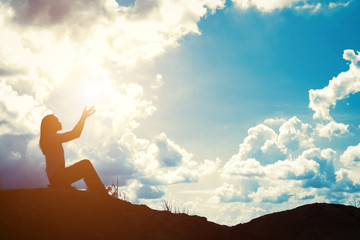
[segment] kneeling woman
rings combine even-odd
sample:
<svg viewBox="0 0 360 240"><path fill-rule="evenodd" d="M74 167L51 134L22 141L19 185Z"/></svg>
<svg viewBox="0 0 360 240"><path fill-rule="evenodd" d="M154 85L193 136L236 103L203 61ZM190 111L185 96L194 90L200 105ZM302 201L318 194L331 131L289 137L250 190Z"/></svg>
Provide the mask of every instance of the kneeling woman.
<svg viewBox="0 0 360 240"><path fill-rule="evenodd" d="M89 109L85 108L79 121L71 131L63 133L56 133L62 129L62 126L57 117L51 114L44 117L41 122L40 143L40 147L46 159L46 172L51 186L63 188L70 188L72 183L77 181L83 179L87 186L90 192L98 192L105 193L106 191L104 186L90 161L86 159L80 161L68 167L65 167L64 151L61 143L68 142L79 137L80 137L85 123L85 120L95 112L94 106Z"/></svg>

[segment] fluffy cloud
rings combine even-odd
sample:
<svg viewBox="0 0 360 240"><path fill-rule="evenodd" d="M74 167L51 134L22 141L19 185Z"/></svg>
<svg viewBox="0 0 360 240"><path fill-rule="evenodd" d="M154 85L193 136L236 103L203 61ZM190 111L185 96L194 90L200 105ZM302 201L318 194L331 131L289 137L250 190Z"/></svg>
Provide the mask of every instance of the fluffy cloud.
<svg viewBox="0 0 360 240"><path fill-rule="evenodd" d="M234 4L238 7L242 9L246 9L250 7L255 7L259 10L265 12L270 12L276 9L281 9L285 7L289 7L293 4L301 1L299 0L268 0L270 1L264 0L233 0Z"/></svg>
<svg viewBox="0 0 360 240"><path fill-rule="evenodd" d="M0 136L0 177L3 182L3 186L7 188L17 188L21 187L26 188L30 188L36 186L46 187L47 181L45 173L45 161L38 160L41 155L40 149L38 149L38 139L34 135L28 134L13 135L5 134ZM33 150L34 148L39 151Z"/></svg>
<svg viewBox="0 0 360 240"><path fill-rule="evenodd" d="M359 175L350 170L341 168L341 169L336 172L336 184L334 188L334 191L342 193L342 192L349 193L359 192L360 190L360 180ZM340 199L345 197L341 194L339 195Z"/></svg>
<svg viewBox="0 0 360 240"><path fill-rule="evenodd" d="M298 150L302 150L313 146L313 130L311 125L306 123L302 123L297 117L292 117L287 121L283 123L279 130L279 134L278 139L280 146L283 146L289 150L294 151Z"/></svg>
<svg viewBox="0 0 360 240"><path fill-rule="evenodd" d="M294 164L292 158L302 153L306 149L313 147L313 131L311 125L302 123L298 118L294 117L282 122L277 134L275 130L263 124L260 124L255 127L249 129L248 135L240 145L238 154L234 155L224 166L223 171L223 177L246 176L246 177L255 176L262 176L266 175L266 172L273 172L268 168L273 168L276 170L283 168L288 168L292 165L301 164L298 166L307 165L304 161L296 160ZM301 173L297 172L296 176ZM283 161L286 159L291 159L289 160Z"/></svg>
<svg viewBox="0 0 360 240"><path fill-rule="evenodd" d="M260 187L256 193L250 194L250 197L254 198L254 200L259 202L259 201L267 203L267 202L271 203L275 203L277 204L285 202L294 194L290 193L292 192L293 186L287 186L285 187L270 187L268 188Z"/></svg>
<svg viewBox="0 0 360 240"><path fill-rule="evenodd" d="M261 176L264 175L264 168L257 160L252 158L244 160L241 160L237 158L232 157L225 165L223 171L223 177L228 178L240 176L247 177Z"/></svg>
<svg viewBox="0 0 360 240"><path fill-rule="evenodd" d="M97 76L97 72L109 71L109 61L117 65L117 71L119 71L119 66L132 65L139 61L152 58L164 52L166 48L176 46L178 39L185 35L192 33L199 34L197 23L208 11L212 12L219 8L224 7L224 1L136 1L134 6L124 7L118 5L115 0L101 1L57 1L14 1L4 1L0 5L1 16L0 21L0 34L5 41L0 42L2 62L0 68L3 76L18 75L11 79L11 83L21 80L30 83L33 89L36 100L44 100L56 88L63 82L71 71L83 67L86 73L90 71L84 78L89 78L89 74Z"/></svg>
<svg viewBox="0 0 360 240"><path fill-rule="evenodd" d="M354 146L349 146L340 157L340 161L346 166L349 167L360 167L360 142L358 145Z"/></svg>
<svg viewBox="0 0 360 240"><path fill-rule="evenodd" d="M348 124L338 123L334 121L331 121L326 124L317 124L316 129L318 136L323 137L325 137L331 139L332 136L340 136L345 134L348 133L348 129L349 125Z"/></svg>
<svg viewBox="0 0 360 240"><path fill-rule="evenodd" d="M284 160L280 160L272 164L269 164L264 166L254 159L249 159L241 161L232 159L223 167L223 177L228 178L239 176L243 177L257 177L258 181L263 181L267 182L293 180L297 180L300 186L308 188L309 187L317 188L326 187L330 187L331 184L335 182L335 172L333 164L334 157L336 153L331 149L310 148L302 153L303 154L292 160L291 156Z"/></svg>
<svg viewBox="0 0 360 240"><path fill-rule="evenodd" d="M142 181L154 184L171 184L183 182L197 182L200 176L210 174L217 170L220 160L212 161L206 160L201 163L193 160L193 156L184 149L179 146L172 141L163 133L157 136L151 141L136 138L135 134L130 133L123 135L118 144L125 147L128 153L127 155L129 160L137 169L140 175L138 176Z"/></svg>
<svg viewBox="0 0 360 240"><path fill-rule="evenodd" d="M159 156L159 161L162 167L174 167L179 166L184 158L191 158L192 156L187 153L184 149L182 149L172 141L168 139L166 135L164 134L160 134L156 139L155 143L158 147L159 151L158 158Z"/></svg>
<svg viewBox="0 0 360 240"><path fill-rule="evenodd" d="M309 10L313 13L315 13L321 9L322 5L321 3L314 4L310 4L306 3L304 5L296 6L295 7L296 10Z"/></svg>
<svg viewBox="0 0 360 240"><path fill-rule="evenodd" d="M329 121L333 120L330 114L330 107L335 105L337 101L348 98L350 94L354 94L360 91L360 70L359 65L360 55L355 53L353 50L345 50L343 56L345 60L351 61L348 71L340 73L338 76L333 78L325 88L321 89L314 90L314 89L309 90L309 106L314 112L314 119L328 120Z"/></svg>
<svg viewBox="0 0 360 240"><path fill-rule="evenodd" d="M269 119L265 119L264 122L265 125L270 127L274 129L275 129L275 127L279 128L286 120L285 118L267 118Z"/></svg>
<svg viewBox="0 0 360 240"><path fill-rule="evenodd" d="M158 187L148 185L140 183L138 180L134 180L129 183L124 192L126 193L127 200L128 200L134 203L138 203L140 199L156 199L160 198L164 195L164 191L163 191Z"/></svg>
<svg viewBox="0 0 360 240"><path fill-rule="evenodd" d="M222 170L222 177L227 181L233 181L216 189L211 201L220 202L244 202L249 201L254 202L276 204L309 200L330 198L339 202L345 196L340 194L330 196L329 192L357 191L357 183L353 171L343 170L337 173L333 163L339 160L337 152L330 148L321 149L316 147L317 139L321 135L315 131L319 128L306 123L301 122L296 116L289 119L266 119L264 123L249 129L248 135L240 145L238 153L230 158L225 164ZM340 158L342 162L354 162L356 158L356 147L348 149ZM251 189L240 183L248 179L256 180L258 186ZM340 136L337 132L328 130L327 137ZM273 151L268 151L271 147L278 150L276 155Z"/></svg>
<svg viewBox="0 0 360 240"><path fill-rule="evenodd" d="M231 161L240 161L248 159L253 158L259 161L264 165L272 163L280 159L283 159L285 150L279 144L277 140L278 136L276 132L272 128L268 127L263 124L256 125L258 126L253 127L248 130L248 136L244 140L244 141L239 147L239 153L233 156Z"/></svg>
<svg viewBox="0 0 360 240"><path fill-rule="evenodd" d="M266 168L267 175L269 178L282 179L294 179L299 180L313 178L314 176L318 171L319 166L315 161L306 159L302 157L300 157L294 160L289 160L279 161L271 165Z"/></svg>
<svg viewBox="0 0 360 240"><path fill-rule="evenodd" d="M340 136L349 132L349 124L338 123L330 116L330 108L336 105L336 102L348 98L352 94L354 94L360 91L360 71L359 64L360 56L352 50L345 50L343 56L344 59L350 61L349 70L341 73L336 77L329 81L329 85L321 89L313 90L312 88L309 92L309 107L314 111L313 118L324 122L326 123L318 123L316 127L317 136L330 138L333 136Z"/></svg>
<svg viewBox="0 0 360 240"><path fill-rule="evenodd" d="M165 47L176 44L177 40L184 35L191 33L199 34L197 23L209 10L213 12L218 8L224 8L225 0L199 1L164 1L160 0L146 1L135 1L134 5L127 7L119 6L115 0L100 1L96 0L86 1L82 0L57 2L53 0L49 1L38 0L34 1L5 1L3 8L7 11L9 20L17 25L30 27L38 31L43 28L52 29L58 39L67 36L80 43L76 46L83 49L80 51L93 57L99 57L106 56L123 63L130 64L139 59L148 59L164 51ZM27 38L28 43L37 46L36 42L34 38Z"/></svg>
<svg viewBox="0 0 360 240"><path fill-rule="evenodd" d="M330 2L329 4L329 8L344 7L346 7L350 4L351 0L350 0L346 2Z"/></svg>
<svg viewBox="0 0 360 240"><path fill-rule="evenodd" d="M314 13L318 11L322 7L332 8L343 7L347 7L351 1L345 2L331 2L327 5L323 5L320 1L316 3L317 2L305 0L232 0L235 6L241 9L247 9L251 7L255 7L262 12L269 13L275 10L280 10L284 8L293 8L297 10L310 10Z"/></svg>
<svg viewBox="0 0 360 240"><path fill-rule="evenodd" d="M215 190L215 194L218 199L218 200L215 201L231 202L240 201L244 201L246 202L251 200L247 197L247 196L242 190L241 188L237 189L235 188L233 184L224 183L224 184Z"/></svg>
<svg viewBox="0 0 360 240"><path fill-rule="evenodd" d="M33 96L25 94L21 94L13 89L11 86L6 84L6 81L0 79L0 113L1 115L0 134L23 134L30 133L34 134L38 131L39 125L41 118L46 112L46 108L39 103Z"/></svg>
<svg viewBox="0 0 360 240"><path fill-rule="evenodd" d="M305 188L321 188L326 187L331 188L333 183L336 181L334 162L336 159L336 152L330 148L324 149L315 148L311 148L311 149L304 151L301 158L306 160L315 162L317 164L317 168L313 175L309 178L304 179L302 186Z"/></svg>

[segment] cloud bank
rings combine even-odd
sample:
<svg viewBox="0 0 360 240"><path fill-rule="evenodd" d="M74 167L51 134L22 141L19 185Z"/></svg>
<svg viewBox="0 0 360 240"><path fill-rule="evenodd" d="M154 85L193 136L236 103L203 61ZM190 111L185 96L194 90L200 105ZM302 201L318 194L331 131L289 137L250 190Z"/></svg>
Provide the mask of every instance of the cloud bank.
<svg viewBox="0 0 360 240"><path fill-rule="evenodd" d="M160 88L162 81L161 73L144 78L138 67L169 49L177 46L179 39L188 34L201 34L196 23L202 18L224 7L225 0L191 1L136 1L131 6L121 6L114 0L106 0L46 1L42 0L28 1L9 0L0 2L0 34L4 40L0 42L0 134L4 143L1 154L2 174L4 181L4 187L22 187L24 181L34 186L45 186L47 182L46 177L35 181L30 176L44 176L43 157L37 147L40 119L50 113L56 114L63 123L64 129L71 129L78 119L83 107L90 104L97 105L97 114L87 122L82 138L65 145L67 165L83 158L90 158L104 176L105 183L109 185L115 176L121 176L120 182L125 185L128 180L139 178L143 183L136 184L140 198L152 193L146 182L150 182L156 185L195 181L216 163L208 161L201 163L193 161L192 155L161 134L152 141L137 138L132 132L139 126L138 120L151 115L157 110L151 99L145 97L145 86L150 84L152 89ZM26 161L31 161L30 165L35 167L27 168L28 174L19 175L19 179L6 173L22 169Z"/></svg>
<svg viewBox="0 0 360 240"><path fill-rule="evenodd" d="M358 64L359 54L351 50L344 50L344 59L350 61L349 69L330 80L328 85L323 88L309 91L309 106L314 112L314 121L310 123L305 123L295 116L289 119L277 118L264 120L264 122L253 127L248 130L248 135L240 145L238 153L232 156L224 165L221 171L221 178L224 183L215 189L209 201L227 207L222 208L221 219L226 219L225 215L230 207L237 209L242 218L236 217L241 221L247 221L260 214L303 204L307 202L324 201L343 203L352 196L359 196L360 184L360 145L348 146L344 151L337 151L329 147L318 147L324 145L322 139L327 138L330 144L332 139L341 138L344 134L349 132L349 124L337 123L330 112L330 107L335 107L337 102L347 98L359 91L360 75ZM258 209L250 213L245 217L243 213L250 204ZM236 222L224 221L229 224ZM219 215L213 218L218 219Z"/></svg>

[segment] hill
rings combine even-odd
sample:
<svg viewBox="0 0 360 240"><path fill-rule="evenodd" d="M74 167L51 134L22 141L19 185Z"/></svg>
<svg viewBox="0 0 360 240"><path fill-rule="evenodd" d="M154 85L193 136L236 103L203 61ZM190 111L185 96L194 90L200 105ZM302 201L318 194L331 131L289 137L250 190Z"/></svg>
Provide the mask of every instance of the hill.
<svg viewBox="0 0 360 240"><path fill-rule="evenodd" d="M164 211L153 210L144 205L136 205L110 197L101 197L90 193L73 190L47 189L20 189L16 190L0 190L0 239L245 239L293 239L324 239L328 240L335 239L360 239L360 209L348 206L322 203L306 205L290 210L263 216L246 223L230 227L209 222L204 217L194 216L189 216L185 214L174 214Z"/></svg>

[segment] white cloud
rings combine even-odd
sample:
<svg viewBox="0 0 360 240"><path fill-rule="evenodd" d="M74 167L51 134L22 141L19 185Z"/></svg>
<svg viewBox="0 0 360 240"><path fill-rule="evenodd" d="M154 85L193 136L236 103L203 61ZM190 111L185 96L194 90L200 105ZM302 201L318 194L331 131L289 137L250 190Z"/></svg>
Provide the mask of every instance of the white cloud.
<svg viewBox="0 0 360 240"><path fill-rule="evenodd" d="M275 10L280 10L284 8L293 8L298 11L305 10L309 10L314 13L318 12L322 7L326 7L329 9L340 7L347 7L351 1L345 2L331 2L326 6L321 3L321 1L298 0L232 0L235 6L241 9L245 10L251 7L255 7L262 12L269 13Z"/></svg>
<svg viewBox="0 0 360 240"><path fill-rule="evenodd" d="M286 209L287 207L299 205L305 202L319 201L323 201L327 198L332 199L341 200L340 195L329 196L329 193L335 189L344 189L343 183L336 182L336 176L334 162L338 160L336 152L330 148L321 149L315 147L316 141L318 136L314 133L314 128L309 124L301 122L297 117L293 117L287 120L276 121L270 120L264 122L269 126L266 126L261 124L248 130L248 135L240 145L239 153L233 156L224 166L222 172L222 176L224 180L232 182L217 188L210 200L219 204L226 202L243 202L250 201L252 207L261 206L268 211L275 210L274 204L281 206L279 209ZM249 179L257 180L257 188L239 184L243 181ZM270 145L281 151L282 157L277 157L269 151ZM264 162L262 159L271 159ZM348 186L349 181L345 182Z"/></svg>
<svg viewBox="0 0 360 240"><path fill-rule="evenodd" d="M319 188L319 189L324 187L331 188L333 183L336 181L334 162L337 156L335 151L329 148L323 149L316 148L312 148L303 152L302 156L300 157L309 161L312 161L316 163L317 167L316 172L314 169L314 175L309 178L304 179L302 183L302 187L307 188Z"/></svg>
<svg viewBox="0 0 360 240"><path fill-rule="evenodd" d="M286 120L285 118L268 118L270 119L265 119L264 122L264 124L272 128L276 127L280 127Z"/></svg>
<svg viewBox="0 0 360 240"><path fill-rule="evenodd" d="M298 118L293 117L286 121L282 121L278 134L272 129L262 124L260 124L255 127L249 129L248 135L240 145L238 154L234 155L224 166L222 176L226 178L237 177L249 177L270 175L277 176L274 178L290 178L291 173L295 177L301 178L315 170L314 170L316 163L298 159L292 160L292 158L300 154L305 150L314 146L312 129L311 125L302 123Z"/></svg>
<svg viewBox="0 0 360 240"><path fill-rule="evenodd" d="M320 10L322 6L321 3L314 4L310 4L306 3L304 5L296 6L295 9L298 10L311 10L312 13L315 13Z"/></svg>
<svg viewBox="0 0 360 240"><path fill-rule="evenodd" d="M256 192L250 194L249 196L255 200L253 201L260 202L265 202L275 203L277 204L282 203L288 201L291 196L294 195L293 191L294 187L293 183L289 183L287 184L283 184L280 186L260 187L259 188Z"/></svg>
<svg viewBox="0 0 360 240"><path fill-rule="evenodd" d="M277 133L273 129L261 124L253 127L248 130L248 136L244 140L239 149L238 158L241 159L254 158L259 161L264 165L272 163L280 159L283 159L286 150L281 146L279 145Z"/></svg>
<svg viewBox="0 0 360 240"><path fill-rule="evenodd" d="M154 82L151 86L152 89L156 89L162 86L163 84L163 76L161 74L157 74L155 80L155 84Z"/></svg>
<svg viewBox="0 0 360 240"><path fill-rule="evenodd" d="M131 180L126 187L119 188L119 191L124 193L127 200L133 203L138 203L143 199L158 199L164 196L164 191L160 188L162 187L157 187L144 184L143 184L137 180Z"/></svg>
<svg viewBox="0 0 360 240"><path fill-rule="evenodd" d="M335 181L335 177L333 161L336 152L331 149L325 149L321 150L317 148L312 148L305 151L295 159L292 159L290 154L286 160L280 160L272 164L269 164L264 166L254 159L239 160L232 158L226 163L223 169L222 176L227 179L237 177L255 178L259 180L271 181L276 180L301 180L303 187L318 187L328 185Z"/></svg>
<svg viewBox="0 0 360 240"><path fill-rule="evenodd" d="M345 50L343 56L345 60L351 61L348 71L340 73L338 76L333 78L325 88L321 89L314 90L314 89L309 90L309 106L314 112L314 119L328 120L329 121L333 120L329 112L331 106L335 106L336 102L343 99L347 98L351 94L356 93L360 91L360 69L358 65L360 58L359 54L355 54L354 50Z"/></svg>
<svg viewBox="0 0 360 240"><path fill-rule="evenodd" d="M340 161L346 166L349 167L360 167L360 142L358 145L354 146L349 146L340 157Z"/></svg>
<svg viewBox="0 0 360 240"><path fill-rule="evenodd" d="M250 220L265 214L267 213L267 210L260 206L256 206L250 205L246 203L233 202L230 202L220 205L222 207L216 209L217 214L208 218L210 221L219 222L220 224L224 224L230 226L231 226L250 221Z"/></svg>
<svg viewBox="0 0 360 240"><path fill-rule="evenodd" d="M36 83L40 79L48 85L45 89L46 96L64 80L72 69L77 69L82 66L88 70L105 68L104 61L112 61L119 65L131 65L144 59L149 59L162 53L168 47L176 46L178 39L187 34L193 33L198 34L197 22L210 11L224 7L224 1L149 1L136 1L135 6L125 7L118 6L115 1L64 1L60 3L56 1L38 1L33 2L27 1L12 1L0 4L0 9L2 17L0 23L1 28L0 34L5 41L1 41L0 46L3 50L1 55L2 63L1 69L5 73L17 69L32 76L26 79L32 83ZM154 7L150 14L145 13L149 10L147 3ZM134 19L134 15L140 15L139 19Z"/></svg>
<svg viewBox="0 0 360 240"><path fill-rule="evenodd" d="M261 124L249 129L248 135L239 147L239 152L230 158L223 168L222 177L227 181L233 181L216 189L210 200L219 203L235 201L240 202L247 198L252 200L250 206L262 206L266 211L275 210L274 203L281 209L285 209L293 204L301 205L305 202L322 201L329 201L342 202L349 198L350 194L360 192L360 167L359 163L360 155L359 145L349 147L339 156L337 152L330 148L319 149L317 145L323 136L330 139L335 136L342 136L349 133L349 124L337 123L330 114L329 107L334 107L337 101L346 98L351 94L358 93L360 88L359 67L360 54L355 54L354 50L344 50L344 59L351 61L349 70L340 74L329 82L328 86L322 89L309 91L310 101L309 106L314 112L314 121L313 125L301 122L296 116L289 119L267 119ZM234 181L241 181L252 178L258 182L258 188L251 190ZM279 154L274 159L271 149L277 149Z"/></svg>
<svg viewBox="0 0 360 240"><path fill-rule="evenodd" d="M184 149L172 141L163 133L155 137L151 142L143 139L139 139L132 133L128 133L123 135L118 144L125 147L127 151L127 156L130 162L141 174L139 177L143 179L143 181L150 182L154 184L170 184L184 182L194 182L198 181L199 177L204 175L208 175L216 171L220 163L219 158L215 161L205 160L201 163L193 160L193 156Z"/></svg>
<svg viewBox="0 0 360 240"><path fill-rule="evenodd" d="M323 137L325 137L331 139L332 136L340 136L345 134L348 133L348 129L349 125L348 124L338 123L332 120L326 124L318 124L316 125L316 129L318 136Z"/></svg>
<svg viewBox="0 0 360 240"><path fill-rule="evenodd" d="M0 134L24 134L28 133L37 134L39 130L39 123L41 122L41 118L47 111L45 107L31 95L24 94L20 94L16 91L4 80L0 80L0 112L2 124L1 122L0 127Z"/></svg>
<svg viewBox="0 0 360 240"><path fill-rule="evenodd" d="M360 179L359 174L347 169L341 168L336 173L336 184L334 188L334 191L342 193L344 192L349 193L359 192L360 190ZM340 197L342 197L341 194Z"/></svg>
<svg viewBox="0 0 360 240"><path fill-rule="evenodd" d="M6 188L31 188L35 186L42 187L46 187L48 183L45 172L45 160L40 159L41 155L40 149L38 147L38 138L31 134L20 134L16 135L4 134L0 136L0 177L3 181L3 186Z"/></svg>
<svg viewBox="0 0 360 240"><path fill-rule="evenodd" d="M280 127L279 132L278 141L280 145L285 147L290 150L293 151L309 148L314 146L313 143L314 139L313 138L313 130L311 125L306 123L302 123L297 117L292 117L287 121Z"/></svg>
<svg viewBox="0 0 360 240"><path fill-rule="evenodd" d="M223 183L222 186L221 186L216 189L215 190L215 195L218 199L217 201L227 202L248 201L250 200L247 196L245 192L243 192L241 188L236 189L233 184Z"/></svg>
<svg viewBox="0 0 360 240"><path fill-rule="evenodd" d="M329 8L345 7L346 7L350 4L351 0L350 0L346 2L330 2L329 4Z"/></svg>
<svg viewBox="0 0 360 240"><path fill-rule="evenodd" d="M301 180L306 179L313 178L318 171L319 167L319 164L312 160L305 159L301 156L294 160L289 160L287 159L283 161L279 161L273 164L268 166L265 171L266 171L268 177L278 179L292 179Z"/></svg>
<svg viewBox="0 0 360 240"><path fill-rule="evenodd" d="M223 169L223 177L227 178L239 176L251 177L264 175L264 168L257 160L252 158L244 160L239 159L233 156L225 165Z"/></svg>
<svg viewBox="0 0 360 240"><path fill-rule="evenodd" d="M152 199L161 198L164 194L164 192L158 187L141 184L137 183L136 195L138 199L142 199L140 198L147 199ZM130 184L129 187L132 187L132 184Z"/></svg>
<svg viewBox="0 0 360 240"><path fill-rule="evenodd" d="M235 5L236 6L242 9L246 9L250 7L255 7L259 10L265 12L270 12L276 9L281 9L285 7L290 7L295 3L303 1L301 0L232 0Z"/></svg>

